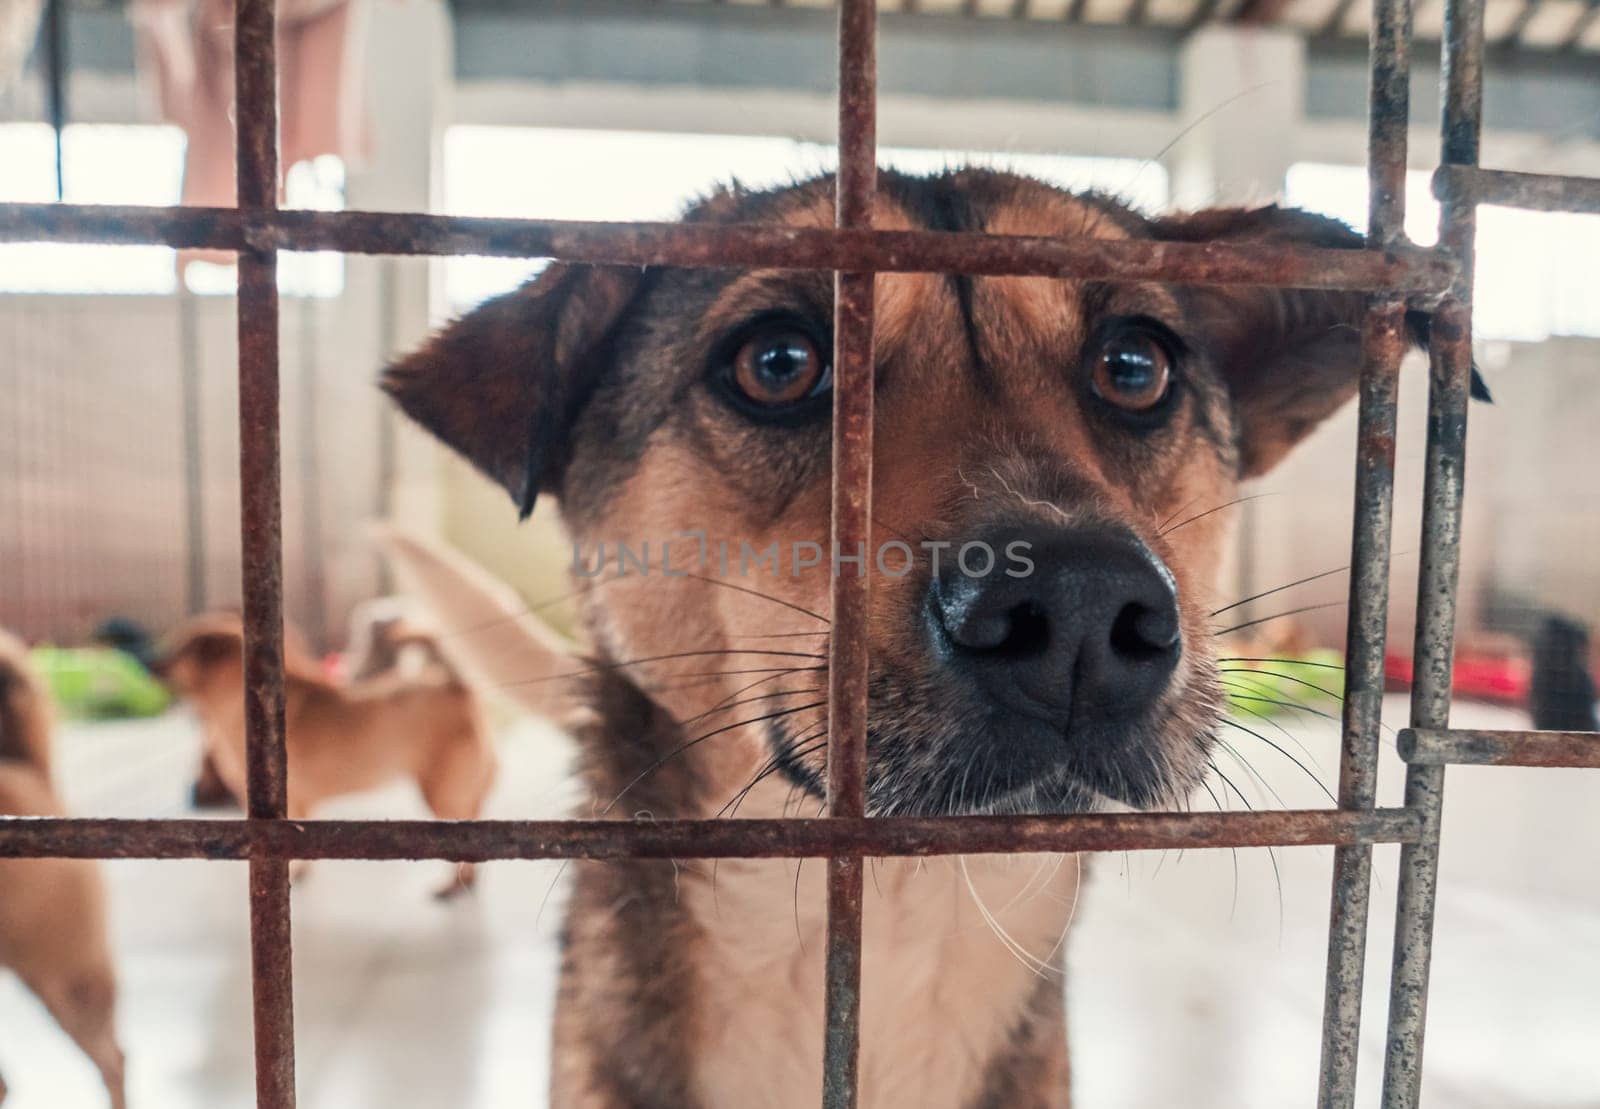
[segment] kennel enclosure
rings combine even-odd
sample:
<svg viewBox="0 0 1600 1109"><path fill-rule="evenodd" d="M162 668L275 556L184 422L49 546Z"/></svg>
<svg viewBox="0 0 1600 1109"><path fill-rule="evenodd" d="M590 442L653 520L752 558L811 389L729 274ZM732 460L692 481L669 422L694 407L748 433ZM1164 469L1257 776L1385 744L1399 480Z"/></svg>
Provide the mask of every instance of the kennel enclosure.
<svg viewBox="0 0 1600 1109"><path fill-rule="evenodd" d="M257 1104L282 1109L295 1104L289 873L290 859L827 858L829 912L823 1105L839 1109L856 1104L864 858L882 856L1334 844L1319 1103L1331 1109L1353 1105L1374 843L1402 845L1383 1101L1390 1109L1418 1104L1446 764L1600 767L1600 742L1579 733L1451 731L1449 714L1472 341L1471 302L1475 209L1480 202L1559 211L1600 211L1600 181L1479 168L1484 49L1483 0L1449 0L1443 44L1444 102L1436 193L1443 203L1439 246L1419 249L1402 233L1413 18L1409 0L1374 0L1369 49L1369 216L1365 250L1081 240L874 229L877 7L869 0L841 0L838 37L839 163L835 229L590 223L280 209L275 14L273 0L237 0L235 29L238 203L232 208L141 208L54 204L0 204L0 240L152 244L229 251L238 257L238 354L242 562L250 777L247 820L17 819L0 821L0 856L244 860L249 862ZM1338 808L1330 810L1011 817L869 818L865 816L868 576L834 576L829 667L828 815L813 819L698 821L287 821L284 713L278 254L284 250L413 255L479 254L622 265L773 267L835 272L833 542L846 549L866 543L871 527L873 276L880 272L936 272L1346 289L1370 294L1362 346L1356 488ZM1378 809L1376 785L1393 512L1397 379L1408 309L1431 313L1432 348L1412 720L1397 744L1408 765L1404 805Z"/></svg>

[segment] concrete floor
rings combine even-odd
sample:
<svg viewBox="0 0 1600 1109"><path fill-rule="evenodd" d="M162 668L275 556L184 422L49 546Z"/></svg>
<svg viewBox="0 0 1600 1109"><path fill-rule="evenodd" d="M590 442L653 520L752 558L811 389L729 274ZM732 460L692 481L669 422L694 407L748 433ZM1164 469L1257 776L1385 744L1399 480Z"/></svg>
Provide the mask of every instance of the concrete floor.
<svg viewBox="0 0 1600 1109"><path fill-rule="evenodd" d="M1331 851L1278 850L1278 880L1265 851L1231 853L1098 858L1070 943L1070 998L1078 1103L1088 1109L1314 1105ZM446 877L446 864L322 863L294 890L299 1103L307 1109L536 1107L544 1102L560 893L545 903L557 869L540 863L487 866L478 896L442 907L427 896ZM1424 1104L1452 1109L1550 1109L1600 1105L1600 774L1459 768L1450 771ZM125 862L106 865L122 988L120 1019L135 1109L231 1109L251 1104L252 1066L244 867L234 864ZM68 802L82 815L180 815L196 739L190 721L178 715L152 722L67 727L61 753ZM74 1109L104 1104L92 1072L16 982L0 974L0 1069L13 1087L6 1109ZM506 773L490 816L557 816L571 800L563 739L526 722L505 732ZM1379 848L1360 1105L1376 1105L1397 851ZM1314 806L1321 794L1264 746L1251 760L1288 806ZM417 798L402 788L356 799L327 815L422 816ZM1282 719L1332 778L1336 740L1325 721ZM1514 714L1462 705L1457 725L1523 726ZM1396 800L1402 774L1391 749L1384 756L1384 801ZM1390 699L1391 723L1403 721L1403 700Z"/></svg>

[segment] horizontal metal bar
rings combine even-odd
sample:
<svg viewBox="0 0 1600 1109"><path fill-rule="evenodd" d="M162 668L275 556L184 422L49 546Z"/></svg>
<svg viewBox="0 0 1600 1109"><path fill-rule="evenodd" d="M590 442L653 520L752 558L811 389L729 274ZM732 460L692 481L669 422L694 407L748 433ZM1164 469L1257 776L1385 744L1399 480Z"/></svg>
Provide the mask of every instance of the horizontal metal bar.
<svg viewBox="0 0 1600 1109"><path fill-rule="evenodd" d="M517 220L401 213L293 211L243 212L233 209L40 204L0 204L0 241L50 241L147 244L228 250L321 250L379 254L544 257L599 264L1019 275L1186 284L1231 284L1394 292L1430 296L1448 290L1456 274L1456 263L1440 252L1400 245L1384 251L1315 249L1266 243L1243 245L991 235L973 233L772 226Z"/></svg>
<svg viewBox="0 0 1600 1109"><path fill-rule="evenodd" d="M1542 211L1600 214L1600 178L1554 175L1487 169L1462 165L1443 165L1435 172L1432 184L1434 195L1442 201L1496 205Z"/></svg>
<svg viewBox="0 0 1600 1109"><path fill-rule="evenodd" d="M1401 758L1413 765L1438 765L1461 764L1561 768L1600 768L1600 733L1540 731L1485 731L1481 730L1408 728L1399 731L1397 746Z"/></svg>
<svg viewBox="0 0 1600 1109"><path fill-rule="evenodd" d="M1415 815L1401 808L1369 811L1303 810L1268 812L1090 814L1063 816L681 820L656 822L597 820L493 821L332 820L324 821L0 817L0 857L142 858L236 860L264 858L479 861L521 859L712 858L918 856L1036 852L1072 852L1413 842L1420 826Z"/></svg>

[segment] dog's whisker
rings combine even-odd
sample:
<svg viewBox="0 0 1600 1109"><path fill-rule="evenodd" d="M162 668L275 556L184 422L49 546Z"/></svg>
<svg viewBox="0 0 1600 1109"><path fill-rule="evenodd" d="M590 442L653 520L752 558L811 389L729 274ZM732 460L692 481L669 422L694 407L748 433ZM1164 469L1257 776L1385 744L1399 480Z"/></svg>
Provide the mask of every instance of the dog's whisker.
<svg viewBox="0 0 1600 1109"><path fill-rule="evenodd" d="M799 907L799 888L802 868L805 861L803 857L796 860L795 876L793 896L793 914L796 938L800 953L804 955L806 951Z"/></svg>
<svg viewBox="0 0 1600 1109"><path fill-rule="evenodd" d="M800 667L780 670L765 677L749 683L728 695L711 708L713 710L721 708L730 701L759 686L789 674L813 672L820 672L824 667Z"/></svg>
<svg viewBox="0 0 1600 1109"><path fill-rule="evenodd" d="M1266 848L1273 871L1278 900L1280 940L1282 935L1284 906L1282 880L1275 849L1269 846ZM1255 811L1248 799L1231 780L1213 763L1213 768L1219 777L1244 805L1247 811ZM1249 772L1254 773L1253 768L1227 743L1219 740L1224 749ZM1255 776L1260 781L1259 775Z"/></svg>
<svg viewBox="0 0 1600 1109"><path fill-rule="evenodd" d="M826 616L800 605L758 590L736 584L717 577L693 573L685 573L677 576L683 576L759 598L807 616L826 624L831 624L831 620Z"/></svg>
<svg viewBox="0 0 1600 1109"><path fill-rule="evenodd" d="M1242 705L1231 705L1230 708L1243 712L1271 726L1281 733L1286 739L1297 747L1320 773L1325 773L1324 768L1311 750L1297 737L1280 723L1264 712Z"/></svg>
<svg viewBox="0 0 1600 1109"><path fill-rule="evenodd" d="M1275 587L1238 600L1212 611L1209 615L1214 617L1272 595L1336 575L1347 572L1349 568L1349 564L1307 576L1292 582Z"/></svg>
<svg viewBox="0 0 1600 1109"><path fill-rule="evenodd" d="M1340 600L1304 606L1237 624L1213 632L1213 637L1219 637L1275 620L1312 611L1343 607L1348 603L1344 600Z"/></svg>
<svg viewBox="0 0 1600 1109"><path fill-rule="evenodd" d="M1235 918L1239 891L1239 872L1237 848L1229 848L1232 866L1232 891L1229 918L1230 922ZM1208 781L1202 779L1200 784L1211 799L1218 812L1226 811L1225 807L1217 794ZM1206 764L1214 773L1220 774L1214 760L1208 758Z"/></svg>
<svg viewBox="0 0 1600 1109"><path fill-rule="evenodd" d="M1335 796L1315 773L1286 749L1265 736L1232 719L1226 719L1220 722L1226 726L1242 731L1265 743L1287 759L1305 774L1336 807L1338 802Z"/></svg>
<svg viewBox="0 0 1600 1109"><path fill-rule="evenodd" d="M1319 718L1337 723L1339 718L1329 713L1315 709L1301 703L1239 691L1242 687L1232 683L1225 682L1222 684L1230 686L1236 691L1230 694L1233 699L1273 705L1297 712L1305 713Z"/></svg>
<svg viewBox="0 0 1600 1109"><path fill-rule="evenodd" d="M602 816L608 813L633 788L672 759L703 742L722 734L744 727L776 719L796 713L826 706L827 701L818 701L727 724L700 735L680 745L654 762L630 781L601 811Z"/></svg>
<svg viewBox="0 0 1600 1109"><path fill-rule="evenodd" d="M730 710L748 705L790 696L813 695L825 692L825 688L812 686L799 689L775 691L751 697L734 700L725 704L721 704L696 715L677 722L681 726L688 726L700 723L711 717Z"/></svg>
<svg viewBox="0 0 1600 1109"><path fill-rule="evenodd" d="M707 649L692 651L677 652L610 663L590 663L584 669L515 682L503 683L498 688L506 688L538 684L546 682L589 677L594 675L613 672L651 663L696 657L739 655L756 655L824 660L828 656L816 653L763 649Z"/></svg>
<svg viewBox="0 0 1600 1109"><path fill-rule="evenodd" d="M736 818L738 809L746 797L765 780L781 770L784 761L803 757L825 749L827 745L826 739L818 740L818 732L814 731L798 739L781 754L776 754L768 760L753 778L744 786L716 813L714 818Z"/></svg>
<svg viewBox="0 0 1600 1109"><path fill-rule="evenodd" d="M1342 704L1346 699L1343 695L1294 675L1258 667L1218 667L1218 673L1226 674L1245 675L1255 674L1294 682ZM1264 691L1264 687L1259 687Z"/></svg>
<svg viewBox="0 0 1600 1109"><path fill-rule="evenodd" d="M1258 657L1236 656L1222 656L1215 660L1219 662L1278 663L1343 671L1347 668L1340 664L1322 662L1308 661L1287 657Z"/></svg>
<svg viewBox="0 0 1600 1109"><path fill-rule="evenodd" d="M757 640L828 636L832 633L826 629L820 629L815 631L736 635L728 637L734 640Z"/></svg>
<svg viewBox="0 0 1600 1109"><path fill-rule="evenodd" d="M1184 527L1219 512L1245 503L1279 495L1272 492L1265 492L1240 497L1191 516L1172 526L1164 528L1157 532L1157 537L1163 538Z"/></svg>
<svg viewBox="0 0 1600 1109"><path fill-rule="evenodd" d="M1050 968L1025 948L1008 933L980 896L971 875L965 856L957 856L957 861L970 896L987 926L1017 962L1040 979L1048 976Z"/></svg>
<svg viewBox="0 0 1600 1109"><path fill-rule="evenodd" d="M1240 752L1233 744L1219 737L1217 741L1219 745L1247 775L1246 782L1253 781L1258 789L1258 796L1264 805L1268 796L1281 810L1290 808L1278 792ZM1231 725L1249 731L1236 724Z"/></svg>

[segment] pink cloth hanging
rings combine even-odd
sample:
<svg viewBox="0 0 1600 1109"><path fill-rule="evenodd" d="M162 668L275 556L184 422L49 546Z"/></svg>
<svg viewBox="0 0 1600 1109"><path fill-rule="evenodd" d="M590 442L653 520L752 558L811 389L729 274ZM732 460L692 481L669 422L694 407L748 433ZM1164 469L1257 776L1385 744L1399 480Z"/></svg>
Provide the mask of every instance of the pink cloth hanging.
<svg viewBox="0 0 1600 1109"><path fill-rule="evenodd" d="M236 203L233 113L233 0L136 0L129 13L137 31L141 67L156 81L162 118L183 128L187 137L182 204L227 207ZM370 151L370 124L365 97L362 0L280 0L278 7L278 51L281 148L280 172L300 161L326 154L339 155L348 165L361 163ZM188 257L230 260L211 252L195 252Z"/></svg>

